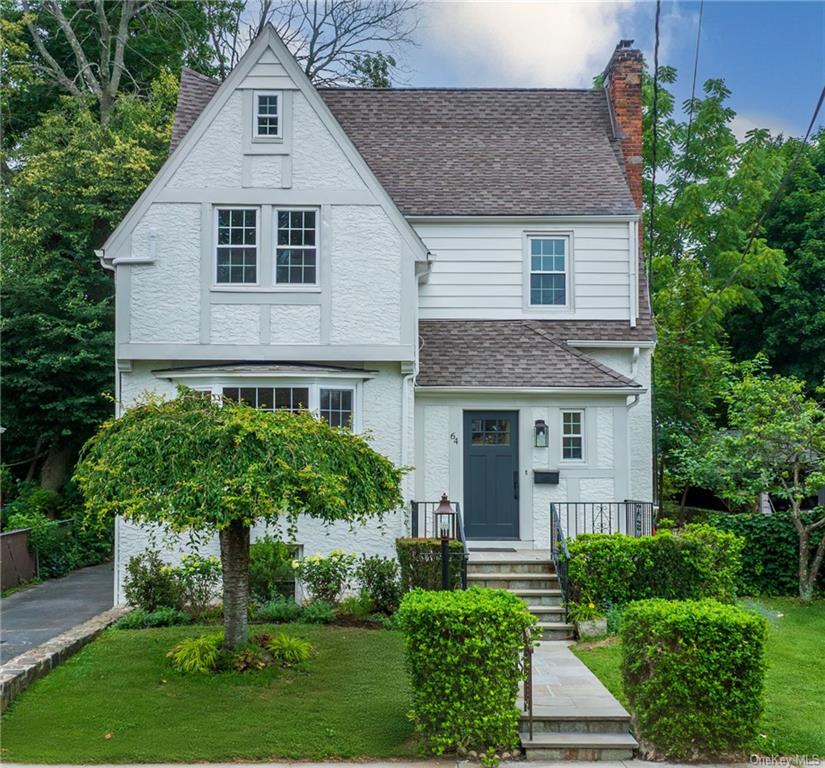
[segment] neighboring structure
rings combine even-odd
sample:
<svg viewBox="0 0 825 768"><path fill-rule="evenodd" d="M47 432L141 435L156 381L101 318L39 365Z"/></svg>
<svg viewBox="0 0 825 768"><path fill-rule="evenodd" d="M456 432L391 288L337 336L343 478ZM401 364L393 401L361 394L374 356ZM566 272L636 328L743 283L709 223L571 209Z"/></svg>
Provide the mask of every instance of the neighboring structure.
<svg viewBox="0 0 825 768"><path fill-rule="evenodd" d="M309 408L333 423L372 433L375 447L398 464L415 467L405 478L405 498L436 501L443 491L462 503L467 537L488 546L548 547L550 501L652 500L650 361L655 340L639 246L641 195L641 54L622 41L606 70L605 90L314 89L272 28L264 30L223 85L184 69L169 159L98 255L116 275L118 397L127 408L145 389L173 396L179 384L271 408ZM307 551L350 550L388 554L409 525L409 511L398 510L383 524L353 529L301 520L297 542ZM127 557L146 546L148 533L120 521L116 546L118 586Z"/></svg>

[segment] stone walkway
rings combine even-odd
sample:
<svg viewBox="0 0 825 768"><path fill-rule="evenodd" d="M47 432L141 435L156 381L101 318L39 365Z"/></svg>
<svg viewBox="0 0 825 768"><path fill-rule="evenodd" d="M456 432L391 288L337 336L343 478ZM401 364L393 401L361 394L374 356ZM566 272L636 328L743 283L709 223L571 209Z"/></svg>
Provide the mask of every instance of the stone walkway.
<svg viewBox="0 0 825 768"><path fill-rule="evenodd" d="M569 647L572 643L568 641L543 641L533 652L533 707L534 715L601 717L629 716L627 712L591 671L572 653Z"/></svg>
<svg viewBox="0 0 825 768"><path fill-rule="evenodd" d="M0 599L0 616L2 620L0 631L0 664L5 662L65 632L113 606L113 567L111 562L74 571L65 577L47 581L43 583L14 593L8 597Z"/></svg>

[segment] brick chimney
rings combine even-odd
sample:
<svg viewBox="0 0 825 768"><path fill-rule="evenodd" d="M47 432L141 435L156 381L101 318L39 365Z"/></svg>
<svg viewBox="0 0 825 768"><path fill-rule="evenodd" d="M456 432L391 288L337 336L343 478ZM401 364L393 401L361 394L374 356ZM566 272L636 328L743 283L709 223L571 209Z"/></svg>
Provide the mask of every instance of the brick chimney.
<svg viewBox="0 0 825 768"><path fill-rule="evenodd" d="M638 208L642 209L642 85L643 57L641 51L632 47L634 40L620 40L604 72L604 81L613 114L613 119L617 137L621 143L626 175L632 198Z"/></svg>

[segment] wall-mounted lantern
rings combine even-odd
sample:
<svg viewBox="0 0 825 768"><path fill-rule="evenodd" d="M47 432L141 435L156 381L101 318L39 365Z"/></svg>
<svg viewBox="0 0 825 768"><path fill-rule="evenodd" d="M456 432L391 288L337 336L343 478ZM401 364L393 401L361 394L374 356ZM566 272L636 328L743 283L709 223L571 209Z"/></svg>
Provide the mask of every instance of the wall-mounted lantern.
<svg viewBox="0 0 825 768"><path fill-rule="evenodd" d="M543 419L536 419L534 426L534 445L538 448L544 448L548 447L548 427Z"/></svg>

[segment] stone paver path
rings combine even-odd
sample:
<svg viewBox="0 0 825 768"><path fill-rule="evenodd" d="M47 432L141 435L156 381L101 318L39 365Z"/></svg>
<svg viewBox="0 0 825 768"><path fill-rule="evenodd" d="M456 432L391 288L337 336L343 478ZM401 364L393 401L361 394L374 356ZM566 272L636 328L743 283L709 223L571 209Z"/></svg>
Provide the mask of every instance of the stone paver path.
<svg viewBox="0 0 825 768"><path fill-rule="evenodd" d="M586 717L596 717L629 716L624 708L589 669L572 653L569 647L572 643L568 641L543 641L533 652L533 707L534 715L542 714L562 716L575 715Z"/></svg>
<svg viewBox="0 0 825 768"><path fill-rule="evenodd" d="M55 637L113 606L113 567L111 562L78 570L60 579L54 579L20 591L0 600L0 664L16 656Z"/></svg>

